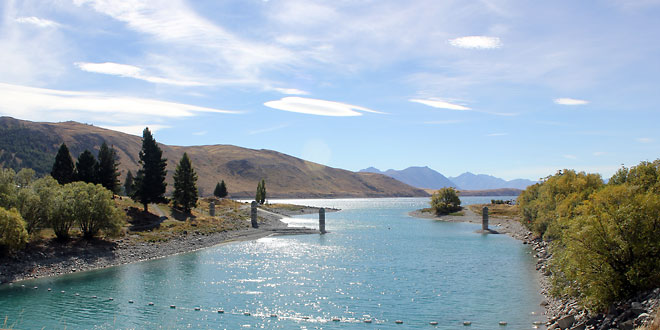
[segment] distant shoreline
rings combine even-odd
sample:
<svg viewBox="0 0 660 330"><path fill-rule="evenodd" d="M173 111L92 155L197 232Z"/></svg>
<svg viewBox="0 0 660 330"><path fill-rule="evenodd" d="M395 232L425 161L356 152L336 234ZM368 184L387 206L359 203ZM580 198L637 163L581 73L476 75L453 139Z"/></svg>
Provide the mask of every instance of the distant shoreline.
<svg viewBox="0 0 660 330"><path fill-rule="evenodd" d="M254 240L268 236L277 235L313 234L319 233L317 229L298 227L290 227L280 220L288 216L317 213L319 209L314 207L304 207L293 212L279 209L277 214L259 209L259 228L249 228L208 234L192 232L185 235L177 236L163 242L141 242L128 236L111 240L96 240L88 241L81 239L72 240L66 243L59 243L53 240L44 247L30 247L17 253L13 257L0 257L0 286L25 280L56 276L72 273L107 268L132 263L162 258L178 254L192 252L217 245L240 241ZM337 211L331 208L328 212Z"/></svg>

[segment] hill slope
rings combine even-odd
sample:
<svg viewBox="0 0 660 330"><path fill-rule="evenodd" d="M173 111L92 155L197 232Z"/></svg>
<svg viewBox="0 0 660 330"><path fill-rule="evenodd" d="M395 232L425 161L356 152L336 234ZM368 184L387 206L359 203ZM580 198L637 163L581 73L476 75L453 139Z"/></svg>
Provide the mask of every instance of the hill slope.
<svg viewBox="0 0 660 330"><path fill-rule="evenodd" d="M445 187L456 187L456 185L443 175L437 171L433 170L426 166L427 167L409 167L403 170L398 171L392 169L382 172L372 166L359 172L379 173L386 175L409 185L420 188L435 189L439 189Z"/></svg>
<svg viewBox="0 0 660 330"><path fill-rule="evenodd" d="M358 173L325 166L269 150L256 150L227 145L215 145L182 147L159 144L167 161L168 178L168 190L172 190L172 175L177 164L184 152L188 153L198 174L198 186L203 195L211 195L217 182L225 180L231 197L253 198L259 179L265 179L269 198L359 197L428 196L424 191L407 185L384 175L369 173ZM7 117L0 117L0 165L13 168L32 167L41 175L49 173L57 150L62 142L66 143L75 159L85 149L94 150L95 155L103 141L115 147L119 158L122 183L128 169L135 174L138 168L138 153L141 147L141 137L74 122L50 123L40 123L19 120Z"/></svg>

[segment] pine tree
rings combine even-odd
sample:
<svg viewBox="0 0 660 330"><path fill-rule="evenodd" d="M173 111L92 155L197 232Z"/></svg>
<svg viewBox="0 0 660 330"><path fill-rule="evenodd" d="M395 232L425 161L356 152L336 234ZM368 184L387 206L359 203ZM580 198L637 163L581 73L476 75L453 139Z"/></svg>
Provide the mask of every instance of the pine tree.
<svg viewBox="0 0 660 330"><path fill-rule="evenodd" d="M227 196L228 194L226 186L224 181L223 179L221 183L217 183L215 188L214 191L214 196L218 197L219 198L223 198Z"/></svg>
<svg viewBox="0 0 660 330"><path fill-rule="evenodd" d="M89 150L85 150L84 152L80 154L76 163L75 177L76 181L82 181L88 183L97 183L97 177L98 163L95 157Z"/></svg>
<svg viewBox="0 0 660 330"><path fill-rule="evenodd" d="M228 196L228 191L225 183L223 179L220 184L220 198L224 198Z"/></svg>
<svg viewBox="0 0 660 330"><path fill-rule="evenodd" d="M190 213L191 209L196 205L198 196L196 184L197 177L187 153L184 153L175 171L174 178L174 185L173 200L174 206L182 208L185 213Z"/></svg>
<svg viewBox="0 0 660 330"><path fill-rule="evenodd" d="M134 189L132 197L134 200L143 204L145 212L147 212L149 203L165 202L164 194L166 189L166 185L165 178L167 173L166 168L166 159L162 159L162 151L157 144L148 128L144 128L143 135L142 149L139 153L139 163L141 166L134 181Z"/></svg>
<svg viewBox="0 0 660 330"><path fill-rule="evenodd" d="M129 170L126 176L124 184L124 191L126 196L132 196L133 192L134 177L133 176L131 171Z"/></svg>
<svg viewBox="0 0 660 330"><path fill-rule="evenodd" d="M98 156L98 166L97 179L99 184L114 193L118 193L120 186L117 157L114 147L109 148L104 141L100 148Z"/></svg>
<svg viewBox="0 0 660 330"><path fill-rule="evenodd" d="M59 149L54 162L51 173L51 176L58 181L59 184L66 184L74 181L74 164L72 159L68 147L63 142Z"/></svg>

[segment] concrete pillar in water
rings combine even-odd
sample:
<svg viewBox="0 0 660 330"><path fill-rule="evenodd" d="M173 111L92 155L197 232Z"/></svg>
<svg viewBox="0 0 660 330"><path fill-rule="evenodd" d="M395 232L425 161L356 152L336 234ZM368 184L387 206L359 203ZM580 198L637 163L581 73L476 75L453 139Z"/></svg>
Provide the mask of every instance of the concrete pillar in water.
<svg viewBox="0 0 660 330"><path fill-rule="evenodd" d="M325 234L326 233L325 224L325 210L324 208L320 208L319 211L319 230L321 234Z"/></svg>
<svg viewBox="0 0 660 330"><path fill-rule="evenodd" d="M482 213L483 218L482 223L482 230L488 230L488 207L483 206Z"/></svg>
<svg viewBox="0 0 660 330"><path fill-rule="evenodd" d="M209 205L209 212L210 216L215 216L215 205L213 201L211 201Z"/></svg>
<svg viewBox="0 0 660 330"><path fill-rule="evenodd" d="M258 228L257 217L257 203L256 201L252 201L251 206L251 224L253 228Z"/></svg>

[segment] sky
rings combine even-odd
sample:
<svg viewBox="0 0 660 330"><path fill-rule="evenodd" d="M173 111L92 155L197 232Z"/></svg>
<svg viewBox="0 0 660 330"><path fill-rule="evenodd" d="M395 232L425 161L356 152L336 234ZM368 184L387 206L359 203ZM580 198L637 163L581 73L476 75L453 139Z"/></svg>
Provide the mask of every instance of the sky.
<svg viewBox="0 0 660 330"><path fill-rule="evenodd" d="M26 120L55 122L72 120L139 135L148 125L158 142L173 145L229 144L256 149L270 149L322 164L355 171L372 166L384 170L426 165L450 177L467 171L510 179L521 178L536 180L565 168L611 176L618 168L660 158L660 0L529 1L345 0L142 0L4 0L0 2L0 115Z"/></svg>

